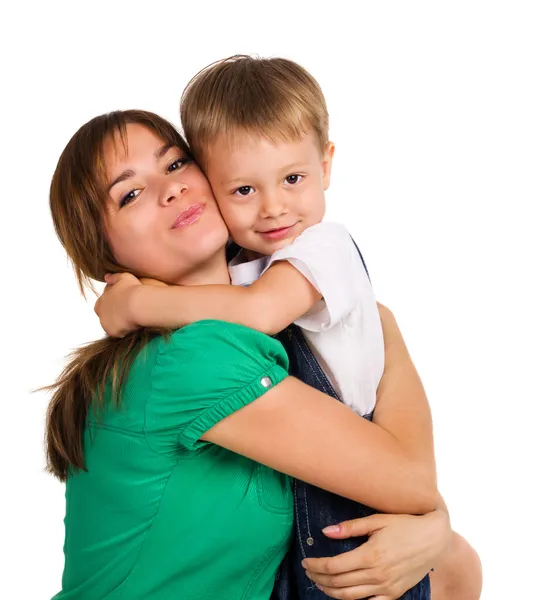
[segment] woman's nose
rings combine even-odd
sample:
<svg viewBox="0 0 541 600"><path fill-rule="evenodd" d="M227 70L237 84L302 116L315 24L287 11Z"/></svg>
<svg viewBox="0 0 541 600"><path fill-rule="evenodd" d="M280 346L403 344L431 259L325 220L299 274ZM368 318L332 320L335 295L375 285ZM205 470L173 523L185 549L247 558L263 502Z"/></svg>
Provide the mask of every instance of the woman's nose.
<svg viewBox="0 0 541 600"><path fill-rule="evenodd" d="M168 181L164 188L160 197L160 203L165 206L173 203L181 199L185 195L188 190L188 186L185 182L177 181Z"/></svg>

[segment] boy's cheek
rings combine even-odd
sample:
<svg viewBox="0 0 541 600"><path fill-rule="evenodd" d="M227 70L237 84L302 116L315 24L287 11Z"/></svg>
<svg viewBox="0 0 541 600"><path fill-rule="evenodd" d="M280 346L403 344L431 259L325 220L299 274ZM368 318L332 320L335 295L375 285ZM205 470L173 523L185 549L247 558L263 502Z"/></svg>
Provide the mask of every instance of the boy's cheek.
<svg viewBox="0 0 541 600"><path fill-rule="evenodd" d="M245 223L239 220L234 216L230 219L224 218L231 237L240 246L249 249L257 250L257 248L253 248L254 242L254 236L252 228Z"/></svg>
<svg viewBox="0 0 541 600"><path fill-rule="evenodd" d="M216 200L218 208L228 228L230 227L230 223L235 223L235 218L234 211L231 206L231 203L226 200L222 199L216 195Z"/></svg>
<svg viewBox="0 0 541 600"><path fill-rule="evenodd" d="M219 207L227 227L231 232L236 231L239 235L251 229L251 221L250 210L246 207L232 206L231 203L226 202L222 203L219 203Z"/></svg>
<svg viewBox="0 0 541 600"><path fill-rule="evenodd" d="M233 223L231 227L228 226L228 229L232 238L233 238L238 245L246 247L251 245L250 242L250 230L245 227L241 226L237 223Z"/></svg>

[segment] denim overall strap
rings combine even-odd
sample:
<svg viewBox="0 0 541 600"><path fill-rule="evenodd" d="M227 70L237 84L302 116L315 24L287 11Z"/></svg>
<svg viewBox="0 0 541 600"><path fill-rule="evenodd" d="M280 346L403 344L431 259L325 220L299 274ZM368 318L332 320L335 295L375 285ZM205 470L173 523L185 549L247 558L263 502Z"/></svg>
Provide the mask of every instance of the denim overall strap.
<svg viewBox="0 0 541 600"><path fill-rule="evenodd" d="M342 540L333 540L323 535L321 531L324 527L344 521L376 514L376 510L295 479L294 484L295 511L294 536L291 547L278 572L272 598L274 600L322 600L328 597L322 592L306 577L301 561L307 557L318 557L333 556L353 550L366 541L368 537L361 537ZM306 383L338 400L338 396L318 363L301 331L296 325L292 325L276 337L282 342L288 353L290 361L290 374ZM401 600L430 600L430 582L427 574L423 580L401 597ZM358 248L353 240L367 274L366 266Z"/></svg>
<svg viewBox="0 0 541 600"><path fill-rule="evenodd" d="M362 254L357 244L353 238L351 236L351 239L357 251L363 265L365 271L370 282L370 276L365 262Z"/></svg>
<svg viewBox="0 0 541 600"><path fill-rule="evenodd" d="M326 537L321 531L326 526L348 520L375 514L376 510L295 479L294 484L295 510L294 537L291 547L278 572L272 599L277 600L322 600L327 597L306 576L300 562L307 557L318 557L333 556L353 550L366 541L367 537L350 538L343 540L334 540ZM300 379L305 383L337 399L336 393L319 365L299 328L293 324L278 336L285 347L290 358L290 374ZM402 596L400 600L430 600L430 585L428 575L421 582Z"/></svg>

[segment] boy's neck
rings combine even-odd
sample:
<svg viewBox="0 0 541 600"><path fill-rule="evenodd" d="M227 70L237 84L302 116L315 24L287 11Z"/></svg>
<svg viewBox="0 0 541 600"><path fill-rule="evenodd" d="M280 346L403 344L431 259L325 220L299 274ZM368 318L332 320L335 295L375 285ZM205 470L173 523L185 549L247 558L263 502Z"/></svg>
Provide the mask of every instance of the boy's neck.
<svg viewBox="0 0 541 600"><path fill-rule="evenodd" d="M250 261L258 259L264 256L263 254L251 250L243 249L241 251L243 257L247 262Z"/></svg>

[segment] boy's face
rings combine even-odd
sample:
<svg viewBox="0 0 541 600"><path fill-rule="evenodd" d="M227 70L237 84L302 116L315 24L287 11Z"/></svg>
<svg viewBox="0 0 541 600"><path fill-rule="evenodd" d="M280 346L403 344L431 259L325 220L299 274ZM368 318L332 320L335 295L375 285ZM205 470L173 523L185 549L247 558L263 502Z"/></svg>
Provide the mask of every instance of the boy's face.
<svg viewBox="0 0 541 600"><path fill-rule="evenodd" d="M334 145L329 143L323 155L314 132L310 131L299 141L278 141L274 143L267 138L248 135L239 136L234 143L224 137L215 140L210 146L206 155L207 175L227 226L234 241L245 249L265 255L269 255L290 243L305 229L320 222L325 214L324 191L329 187Z"/></svg>

